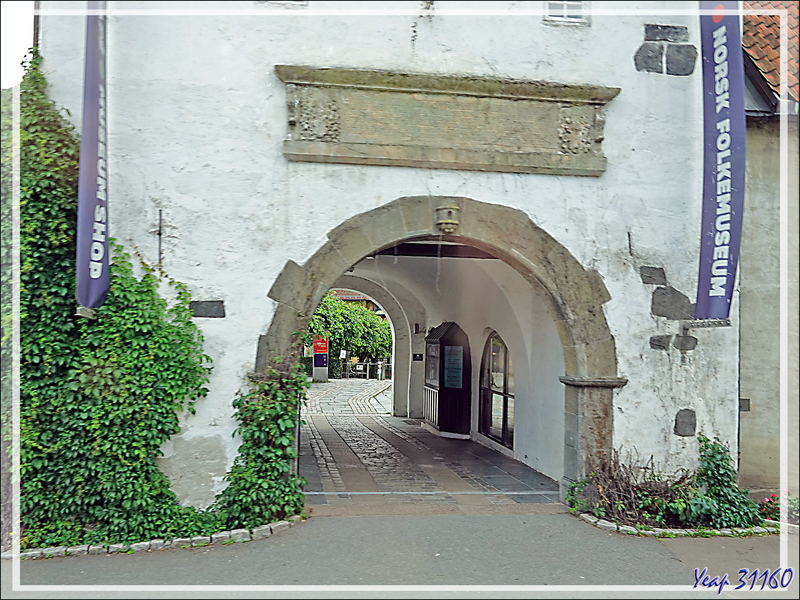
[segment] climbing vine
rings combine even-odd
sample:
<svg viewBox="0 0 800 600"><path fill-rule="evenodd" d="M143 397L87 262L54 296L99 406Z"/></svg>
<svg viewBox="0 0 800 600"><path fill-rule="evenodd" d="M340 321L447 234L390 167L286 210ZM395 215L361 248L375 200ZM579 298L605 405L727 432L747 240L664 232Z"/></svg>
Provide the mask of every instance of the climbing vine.
<svg viewBox="0 0 800 600"><path fill-rule="evenodd" d="M152 539L209 535L225 528L253 527L303 511L302 480L293 469L297 453L294 443L306 381L300 365L285 373L274 370L233 401L243 446L227 478L229 485L209 510L181 506L156 462L162 444L179 431L179 412L194 411L194 402L207 394L210 358L202 352L203 337L191 319L189 289L113 241L109 296L91 320L75 317L75 234L79 144L72 127L46 95L46 82L39 69L42 57L34 49L21 88L21 230L20 325L21 329L20 406L22 548L99 543L128 543Z"/></svg>
<svg viewBox="0 0 800 600"><path fill-rule="evenodd" d="M42 57L34 50L21 86L20 293L21 358L20 363L21 520L23 548L105 542L132 542L175 535L207 535L219 529L219 514L180 506L156 462L162 443L179 431L178 411L193 408L193 402L206 394L210 360L202 353L202 336L191 320L188 289L140 260L136 266L120 245L115 244L108 297L92 321L75 316L75 230L79 144L72 127L46 95L46 82L39 69ZM169 289L170 303L160 295Z"/></svg>
<svg viewBox="0 0 800 600"><path fill-rule="evenodd" d="M301 364L297 363L289 372L282 373L275 369L271 370L266 378L252 381L248 392L237 397L233 403L239 425L234 435L239 434L243 442L233 466L226 476L229 485L219 496L213 508L219 511L228 528L252 528L274 520L302 512L304 503L302 488L307 482L292 469L298 454L294 442L296 431L300 423L300 406L305 397L306 376Z"/></svg>

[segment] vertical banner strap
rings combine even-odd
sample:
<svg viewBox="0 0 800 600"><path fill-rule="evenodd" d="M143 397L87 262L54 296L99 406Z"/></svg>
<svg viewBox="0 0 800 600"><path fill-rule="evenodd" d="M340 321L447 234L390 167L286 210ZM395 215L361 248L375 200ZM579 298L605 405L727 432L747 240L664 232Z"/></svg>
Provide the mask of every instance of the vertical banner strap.
<svg viewBox="0 0 800 600"><path fill-rule="evenodd" d="M703 112L704 160L701 238L698 291L695 319L725 319L729 317L740 247L745 177L745 147L746 125L744 106L744 74L738 1L700 1L700 9L709 12L700 16L703 82Z"/></svg>
<svg viewBox="0 0 800 600"><path fill-rule="evenodd" d="M87 14L83 105L79 170L78 211L76 255L76 298L79 305L89 308L98 308L105 302L109 286L108 204L107 121L106 18L105 14ZM106 3L89 1L88 10L102 11L106 10Z"/></svg>

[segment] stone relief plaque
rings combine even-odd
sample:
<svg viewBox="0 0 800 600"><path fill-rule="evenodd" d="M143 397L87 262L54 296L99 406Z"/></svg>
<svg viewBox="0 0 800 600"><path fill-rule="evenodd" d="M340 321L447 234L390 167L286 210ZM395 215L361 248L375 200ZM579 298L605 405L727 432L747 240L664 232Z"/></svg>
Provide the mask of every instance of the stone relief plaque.
<svg viewBox="0 0 800 600"><path fill-rule="evenodd" d="M605 120L603 106L619 93L619 88L562 84L340 69L322 69L277 65L276 74L286 84L288 123L288 135L284 143L284 154L288 160L296 161L564 175L600 176L607 166L601 147Z"/></svg>

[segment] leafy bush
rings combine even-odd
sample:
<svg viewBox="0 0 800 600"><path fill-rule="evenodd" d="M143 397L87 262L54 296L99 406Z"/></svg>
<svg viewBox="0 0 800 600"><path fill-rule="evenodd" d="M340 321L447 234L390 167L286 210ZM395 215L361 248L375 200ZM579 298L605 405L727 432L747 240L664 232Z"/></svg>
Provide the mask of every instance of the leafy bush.
<svg viewBox="0 0 800 600"><path fill-rule="evenodd" d="M738 487L736 470L729 450L716 436L713 442L701 433L697 436L700 444L700 465L696 478L698 485L706 487L705 493L714 503L714 508L703 515L708 524L715 528L748 527L757 525L762 522L756 503L751 500L747 491Z"/></svg>
<svg viewBox="0 0 800 600"><path fill-rule="evenodd" d="M736 483L736 475L729 449L716 438L712 441L700 433L698 439L700 446L700 466L695 472L681 471L669 477L655 468L652 457L644 466L624 464L620 461L618 452L596 458L590 465L590 473L586 478L572 484L565 499L573 512L590 512L595 515L627 524L666 527L710 526L715 528L750 527L762 523L757 506Z"/></svg>
<svg viewBox="0 0 800 600"><path fill-rule="evenodd" d="M233 402L239 426L234 434L240 434L243 442L233 466L225 478L230 484L218 497L213 509L219 511L227 528L252 528L302 511L304 504L302 489L306 481L292 470L297 454L294 442L296 429L300 423L300 407L305 398L306 376L299 362L286 374L273 369L268 378L252 381L249 392L239 395Z"/></svg>
<svg viewBox="0 0 800 600"><path fill-rule="evenodd" d="M191 320L188 289L142 263L143 276L135 277L130 257L116 244L110 271L110 290L104 306L96 310L96 320L75 318L75 231L79 143L72 128L47 96L45 79L39 70L41 56L34 50L21 86L20 293L21 361L20 368L20 501L23 548L82 543L140 541L159 536L207 534L219 529L218 516L180 505L156 463L161 444L179 430L177 413L207 393L208 359L202 352L202 336ZM158 294L160 285L171 286L175 300L169 303Z"/></svg>

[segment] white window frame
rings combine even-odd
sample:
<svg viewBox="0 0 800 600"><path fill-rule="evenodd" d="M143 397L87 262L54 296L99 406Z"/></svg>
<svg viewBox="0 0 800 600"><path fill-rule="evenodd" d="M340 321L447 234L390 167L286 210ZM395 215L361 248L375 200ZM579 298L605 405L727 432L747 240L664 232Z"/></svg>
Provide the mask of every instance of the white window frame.
<svg viewBox="0 0 800 600"><path fill-rule="evenodd" d="M548 0L544 0L544 15L543 19L545 24L554 25L579 25L586 26L590 24L589 19L589 1L568 0L558 1ZM567 16L574 11L579 11L581 16L578 18L571 18Z"/></svg>

